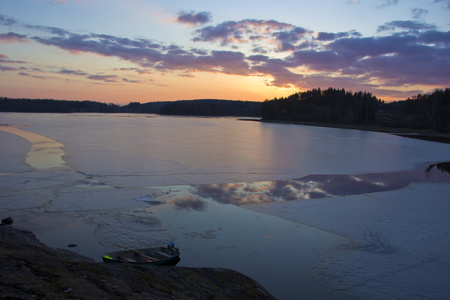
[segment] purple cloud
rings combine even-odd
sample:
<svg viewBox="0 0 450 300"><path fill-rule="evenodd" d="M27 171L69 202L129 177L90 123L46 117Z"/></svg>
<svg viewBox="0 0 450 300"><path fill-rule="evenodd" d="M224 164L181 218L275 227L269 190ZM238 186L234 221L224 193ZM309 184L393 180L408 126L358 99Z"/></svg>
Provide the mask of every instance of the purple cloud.
<svg viewBox="0 0 450 300"><path fill-rule="evenodd" d="M416 31L431 30L436 29L436 26L431 24L423 23L415 21L394 21L386 23L383 25L378 27L378 32L386 31L390 31L398 29L412 31Z"/></svg>
<svg viewBox="0 0 450 300"><path fill-rule="evenodd" d="M448 45L450 45L450 31L444 32L439 31L435 30L430 30L425 32L424 32L419 35L419 41L426 44Z"/></svg>
<svg viewBox="0 0 450 300"><path fill-rule="evenodd" d="M83 76L88 75L88 74L84 72L79 70L74 70L62 69L57 72L57 73L61 74L78 75Z"/></svg>
<svg viewBox="0 0 450 300"><path fill-rule="evenodd" d="M347 32L332 33L326 32L319 32L317 36L317 40L320 41L332 41L341 38L349 37L351 33Z"/></svg>
<svg viewBox="0 0 450 300"><path fill-rule="evenodd" d="M93 80L106 82L110 83L114 83L118 82L118 76L116 75L91 75L86 78Z"/></svg>
<svg viewBox="0 0 450 300"><path fill-rule="evenodd" d="M26 77L29 77L39 79L50 79L54 77L40 76L42 75L36 75L26 72L19 72L18 75Z"/></svg>
<svg viewBox="0 0 450 300"><path fill-rule="evenodd" d="M184 12L180 12L177 18L177 22L183 23L191 25L196 25L208 23L212 20L212 16L211 13L207 12L203 11L205 12L197 12L199 13L192 12L188 13Z"/></svg>
<svg viewBox="0 0 450 300"><path fill-rule="evenodd" d="M121 38L108 35L88 34L83 35L79 34L67 34L63 36L46 37L46 38L36 36L32 38L34 41L47 45L51 45L73 52L91 52L106 56L114 56L144 65L150 65L162 60L161 54L156 48L154 43L150 41L141 39L137 40L132 40L125 38Z"/></svg>
<svg viewBox="0 0 450 300"><path fill-rule="evenodd" d="M6 33L0 34L0 42L7 43L25 43L29 42L29 41L26 35L23 35L11 32Z"/></svg>
<svg viewBox="0 0 450 300"><path fill-rule="evenodd" d="M273 76L273 80L266 82L266 86L274 86L279 87L290 88L294 86L299 86L299 82L305 77L302 74L294 73L288 69L289 65L286 61L279 59L268 59L262 63L252 67L252 71L269 76Z"/></svg>
<svg viewBox="0 0 450 300"><path fill-rule="evenodd" d="M278 43L278 50L283 51L294 51L296 47L295 44L297 43L305 37L305 35L309 34L310 32L305 29L301 27L295 27L288 31L281 31L275 32L272 34L275 38Z"/></svg>
<svg viewBox="0 0 450 300"><path fill-rule="evenodd" d="M57 35L62 36L66 35L71 33L63 29L55 27L43 26L29 25L25 25L26 28L39 30L42 31Z"/></svg>
<svg viewBox="0 0 450 300"><path fill-rule="evenodd" d="M176 71L180 74L191 75L196 71L211 72L246 76L251 75L268 77L267 85L279 87L317 87L319 82L323 86L351 86L370 87L372 91L382 84L404 86L415 84L432 85L448 85L450 65L450 31L439 31L436 26L415 21L392 21L379 27L379 31L398 30L402 31L378 37L364 37L356 31L342 32L320 32L316 34L306 29L277 21L247 20L224 22L215 26L208 26L194 31L194 41L217 42L221 45L234 46L244 43L258 55L250 55L237 50L229 51L189 49L173 44L168 46L148 39L133 39L110 35L93 33L83 34L72 33L58 28L39 26L28 27L50 34L34 36L31 40L46 45L57 47L74 53L83 52L119 58L133 63L138 67L126 69L141 74L156 71ZM98 82L134 82L134 80L113 75L90 75L78 70L61 69L57 72L61 74L79 75ZM10 36L14 42L26 40L26 36L13 33L7 33L0 36ZM13 22L5 16L0 15L0 22L7 23ZM0 56L0 63L6 63L7 57ZM22 76L32 76L23 69ZM279 51L290 51L283 57ZM272 55L277 52L277 59ZM8 70L5 66L0 69Z"/></svg>
<svg viewBox="0 0 450 300"><path fill-rule="evenodd" d="M193 41L200 42L214 42L219 41L221 45L226 45L234 43L245 43L255 39L256 36L265 35L270 35L275 31L279 31L285 29L289 29L293 27L292 25L271 20L254 20L246 19L248 20L237 21L230 21L224 22L215 26L208 26L195 31L196 36Z"/></svg>
<svg viewBox="0 0 450 300"><path fill-rule="evenodd" d="M292 66L307 66L309 69L319 71L334 71L342 68L344 62L339 54L334 51L324 51L308 50L303 51L298 51L294 52L290 60Z"/></svg>
<svg viewBox="0 0 450 300"><path fill-rule="evenodd" d="M140 83L140 81L138 80L133 80L126 78L122 78L122 81L129 83Z"/></svg>

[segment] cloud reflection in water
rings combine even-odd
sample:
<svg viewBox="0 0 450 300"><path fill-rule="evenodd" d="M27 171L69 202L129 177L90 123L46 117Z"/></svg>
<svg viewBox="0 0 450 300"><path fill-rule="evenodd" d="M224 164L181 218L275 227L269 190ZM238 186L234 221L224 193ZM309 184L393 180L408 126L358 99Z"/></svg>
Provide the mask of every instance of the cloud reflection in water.
<svg viewBox="0 0 450 300"><path fill-rule="evenodd" d="M436 172L431 177L428 171L426 177L424 171L418 170L408 171L354 175L311 175L297 179L244 183L218 184L205 184L190 186L186 186L184 191L177 190L178 196L173 197L172 203L177 207L191 210L204 211L207 207L207 201L210 199L222 204L233 204L238 206L248 204L287 201L303 200L327 197L335 197L387 191L403 188L413 182L433 182L450 181L449 174L439 174Z"/></svg>

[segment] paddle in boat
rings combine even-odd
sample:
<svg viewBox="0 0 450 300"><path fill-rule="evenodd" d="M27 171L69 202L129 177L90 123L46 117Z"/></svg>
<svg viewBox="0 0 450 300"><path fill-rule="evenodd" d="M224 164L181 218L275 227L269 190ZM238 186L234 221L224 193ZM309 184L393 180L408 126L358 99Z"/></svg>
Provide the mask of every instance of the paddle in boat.
<svg viewBox="0 0 450 300"><path fill-rule="evenodd" d="M125 263L136 264L157 265L174 266L180 261L179 257L180 253L179 249L175 246L173 242L169 242L168 247L158 247L139 249L134 250L123 246L115 245L126 250L121 251L117 251L105 253L102 257L105 263Z"/></svg>

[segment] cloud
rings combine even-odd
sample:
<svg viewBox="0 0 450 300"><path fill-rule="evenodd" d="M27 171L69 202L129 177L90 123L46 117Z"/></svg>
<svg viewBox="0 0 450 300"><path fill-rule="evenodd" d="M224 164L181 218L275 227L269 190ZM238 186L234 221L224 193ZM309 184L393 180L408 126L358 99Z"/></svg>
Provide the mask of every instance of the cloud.
<svg viewBox="0 0 450 300"><path fill-rule="evenodd" d="M411 10L412 14L414 19L419 19L423 17L427 14L428 14L428 10L423 9L419 8L415 8Z"/></svg>
<svg viewBox="0 0 450 300"><path fill-rule="evenodd" d="M144 39L132 40L125 38L116 37L108 35L90 34L77 34L71 33L60 36L44 37L35 36L32 39L42 44L54 46L67 50L74 53L81 52L88 52L95 53L106 56L114 56L137 63L150 65L161 60L161 53L154 49L159 47L152 42Z"/></svg>
<svg viewBox="0 0 450 300"><path fill-rule="evenodd" d="M267 76L266 86L287 88L308 88L317 87L318 83L328 86L352 86L369 87L372 91L377 88L385 91L388 87L396 85L405 87L415 84L438 86L448 84L450 65L450 32L441 31L434 25L416 21L391 21L379 27L379 32L383 32L385 36L364 37L359 33L353 30L346 32L321 32L315 33L307 29L271 20L256 20L246 19L239 21L229 21L216 25L197 29L193 33L194 41L217 43L223 46L245 45L247 50L252 49L256 55L234 49L228 50L208 50L194 48L190 49L174 44L168 46L153 40L142 38L131 39L112 35L93 33L75 33L54 27L23 25L29 28L46 33L36 35L30 39L23 35L12 33L0 35L6 40L31 40L41 44L60 48L75 54L84 53L94 53L102 56L115 57L133 63L137 67L125 69L141 74L155 72L168 72L173 71L182 76L194 76L196 72L208 72L247 76ZM134 78L115 75L90 75L80 70L59 69L58 73L63 74L84 76L92 81L112 83L137 82ZM0 22L11 23L11 18L0 15ZM24 69L22 76L27 76ZM1 70L8 70L7 66Z"/></svg>
<svg viewBox="0 0 450 300"><path fill-rule="evenodd" d="M397 5L399 1L400 0L384 0L382 1L383 3L379 5L378 4L378 8L382 8L391 6L393 5Z"/></svg>
<svg viewBox="0 0 450 300"><path fill-rule="evenodd" d="M197 12L191 12L187 13L185 12L181 12L179 13L177 18L177 22L197 26L195 25L203 24L211 22L212 18L212 17L211 13L207 12L203 11L205 12L201 12L195 13Z"/></svg>
<svg viewBox="0 0 450 300"><path fill-rule="evenodd" d="M310 34L311 32L301 27L296 27L286 31L278 31L273 33L272 36L276 38L275 39L278 44L278 49L281 51L294 51L295 49L295 45L301 40L306 36L304 35Z"/></svg>
<svg viewBox="0 0 450 300"><path fill-rule="evenodd" d="M118 82L119 79L117 75L91 75L85 78L98 81L108 82L109 83L114 83Z"/></svg>
<svg viewBox="0 0 450 300"><path fill-rule="evenodd" d="M7 16L0 14L0 25L11 26L17 24L17 22L13 19Z"/></svg>
<svg viewBox="0 0 450 300"><path fill-rule="evenodd" d="M27 69L24 67L17 68L13 67L5 66L1 65L2 64L6 63L9 64L23 64L27 62L23 61L20 61L10 60L8 56L4 54L0 54L0 66L0 71L4 72L7 71L20 71L20 70L24 71Z"/></svg>
<svg viewBox="0 0 450 300"><path fill-rule="evenodd" d="M386 23L383 25L378 27L378 32L387 31L392 31L398 29L412 31L419 31L436 29L435 25L413 21L407 20L409 21L393 21Z"/></svg>
<svg viewBox="0 0 450 300"><path fill-rule="evenodd" d="M330 41L341 38L346 37L347 37L351 34L347 32L334 33L324 32L319 32L317 36L317 40L322 41Z"/></svg>
<svg viewBox="0 0 450 300"><path fill-rule="evenodd" d="M331 61L327 64L323 64L325 60L321 60L322 64L315 64L316 69L329 70L334 67L339 67L340 71L344 73L351 70L353 73L357 72L371 78L377 78L386 85L403 85L414 84L447 85L450 74L450 59L449 50L450 33L445 33L433 31L429 31L416 35L397 35L384 37L358 38L350 38L337 40L328 45L328 49L336 54L337 60ZM336 61L342 62L344 65L336 65ZM443 45L438 47L433 44L438 44Z"/></svg>
<svg viewBox="0 0 450 300"><path fill-rule="evenodd" d="M65 74L74 75L84 76L88 75L88 74L84 72L79 70L74 70L62 69L57 72L57 73L61 74Z"/></svg>
<svg viewBox="0 0 450 300"><path fill-rule="evenodd" d="M227 21L215 26L209 26L196 30L195 33L194 41L199 42L220 42L221 45L226 45L236 43L246 43L262 35L270 35L275 31L279 31L283 29L293 28L295 26L292 25L271 20L255 20L247 19L240 21Z"/></svg>
<svg viewBox="0 0 450 300"><path fill-rule="evenodd" d="M0 34L0 42L5 43L26 43L30 42L26 35L23 35L11 32L6 33Z"/></svg>
<svg viewBox="0 0 450 300"><path fill-rule="evenodd" d="M19 72L18 75L26 77L29 77L39 79L50 79L54 77L40 76L42 75L36 75L26 72Z"/></svg>
<svg viewBox="0 0 450 300"><path fill-rule="evenodd" d="M254 71L264 75L273 77L273 80L266 82L266 86L273 86L287 88L291 88L298 85L298 83L305 77L301 74L295 73L289 70L290 64L283 60L279 59L268 59L261 64L252 67L252 71Z"/></svg>
<svg viewBox="0 0 450 300"><path fill-rule="evenodd" d="M140 81L138 80L133 80L126 78L122 78L123 83L124 82L131 83L140 83Z"/></svg>
<svg viewBox="0 0 450 300"><path fill-rule="evenodd" d="M13 63L22 64L27 62L24 61L20 61L10 60L8 56L4 54L0 54L0 63Z"/></svg>
<svg viewBox="0 0 450 300"><path fill-rule="evenodd" d="M25 25L26 28L38 30L43 31L60 36L64 36L65 35L70 34L70 32L60 28L47 26L29 25Z"/></svg>
<svg viewBox="0 0 450 300"><path fill-rule="evenodd" d="M448 47L450 44L450 31L445 32L434 30L429 30L425 32L424 32L419 35L419 42L427 44L429 44L444 45Z"/></svg>
<svg viewBox="0 0 450 300"><path fill-rule="evenodd" d="M442 2L447 3L447 7L445 8L450 9L450 0L434 0L434 3L438 3Z"/></svg>

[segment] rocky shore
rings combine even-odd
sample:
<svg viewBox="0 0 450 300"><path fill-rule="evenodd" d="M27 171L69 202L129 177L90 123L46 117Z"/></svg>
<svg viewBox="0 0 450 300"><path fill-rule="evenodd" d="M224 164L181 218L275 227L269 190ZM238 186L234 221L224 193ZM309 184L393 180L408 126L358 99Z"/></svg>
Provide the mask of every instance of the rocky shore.
<svg viewBox="0 0 450 300"><path fill-rule="evenodd" d="M258 283L245 275L229 269L209 268L164 267L156 266L133 266L125 264L110 264L98 263L91 259L67 250L54 249L49 247L37 240L33 233L16 229L6 225L0 225L0 299L182 299L276 299Z"/></svg>

